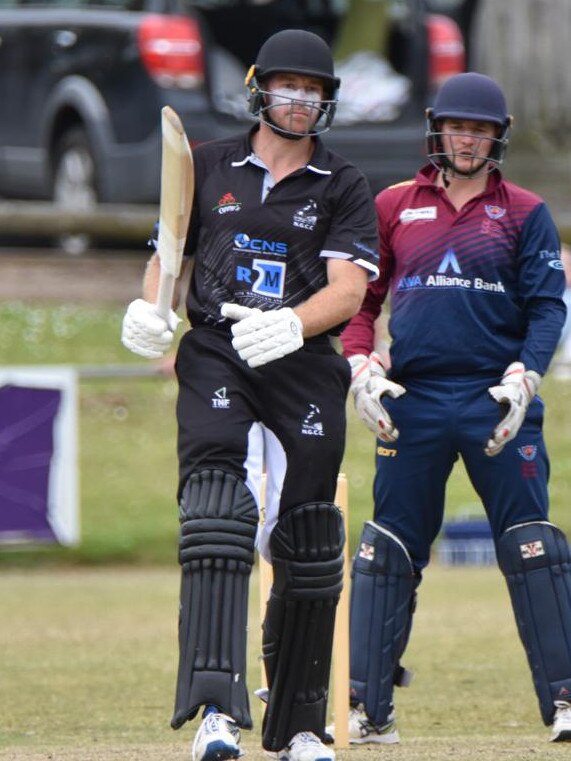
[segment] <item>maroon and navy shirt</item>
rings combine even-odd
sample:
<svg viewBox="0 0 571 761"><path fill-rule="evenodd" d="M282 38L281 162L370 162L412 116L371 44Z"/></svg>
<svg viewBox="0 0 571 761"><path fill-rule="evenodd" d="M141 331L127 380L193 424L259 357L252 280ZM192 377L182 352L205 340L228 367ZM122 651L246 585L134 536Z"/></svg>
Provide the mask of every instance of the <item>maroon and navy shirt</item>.
<svg viewBox="0 0 571 761"><path fill-rule="evenodd" d="M429 165L420 170L414 179L384 189L375 199L380 233L380 278L370 284L362 307L341 335L345 355L369 354L374 346L374 322L386 297L390 293L391 377L402 379L413 376L501 375L508 364L515 360L544 375L559 340L566 312L562 296L565 285L558 232L546 204L539 196L503 179L496 169L490 174L486 190L457 211L441 188L435 185L437 170Z"/></svg>
<svg viewBox="0 0 571 761"><path fill-rule="evenodd" d="M266 310L297 306L327 284L327 259L338 258L353 262L367 271L371 280L378 276L378 237L373 199L364 175L351 164L325 147L319 138L314 138L314 153L307 165L273 185L264 165L252 153L250 134L204 143L194 150L196 192L185 252L195 263L187 301L188 316L193 326L215 325L229 330L232 322L220 318L220 305L226 301ZM329 331L332 335L341 331L340 326Z"/></svg>

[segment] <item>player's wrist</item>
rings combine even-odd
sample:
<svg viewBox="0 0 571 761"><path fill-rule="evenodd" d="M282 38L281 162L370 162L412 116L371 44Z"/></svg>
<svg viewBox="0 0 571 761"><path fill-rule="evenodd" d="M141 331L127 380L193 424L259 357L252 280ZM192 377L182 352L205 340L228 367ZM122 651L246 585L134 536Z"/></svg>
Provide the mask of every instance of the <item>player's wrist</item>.
<svg viewBox="0 0 571 761"><path fill-rule="evenodd" d="M386 378L387 374L387 369L380 354L376 351L372 351L369 356L370 369L372 375L383 376L381 377Z"/></svg>
<svg viewBox="0 0 571 761"><path fill-rule="evenodd" d="M365 388L370 377L369 362L369 357L364 354L356 354L347 358L348 361L351 368L351 382L350 389L355 397L359 392Z"/></svg>

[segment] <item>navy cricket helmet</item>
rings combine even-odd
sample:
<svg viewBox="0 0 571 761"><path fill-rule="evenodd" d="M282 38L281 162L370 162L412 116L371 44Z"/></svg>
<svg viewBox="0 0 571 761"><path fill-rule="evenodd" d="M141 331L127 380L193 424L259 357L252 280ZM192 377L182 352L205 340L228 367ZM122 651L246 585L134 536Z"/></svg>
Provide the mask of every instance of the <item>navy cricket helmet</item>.
<svg viewBox="0 0 571 761"><path fill-rule="evenodd" d="M499 166L503 162L509 139L509 134L512 118L507 112L506 100L502 90L495 80L485 75L474 72L464 72L451 77L442 85L435 98L433 106L426 111L427 123L427 151L430 161L439 168L451 169L451 163L443 149L442 140L441 121L445 119L455 119L487 122L497 125L498 132L489 155L485 157L489 164L489 169Z"/></svg>
<svg viewBox="0 0 571 761"><path fill-rule="evenodd" d="M250 111L254 114L262 117L283 136L295 139L305 136L298 133L292 133L274 126L269 113L271 107L267 91L264 86L269 77L278 73L290 73L317 78L322 81L326 98L320 102L318 123L323 118L324 122L319 130L315 129L309 134L319 134L329 129L333 120L337 102L340 79L335 76L332 52L326 42L316 34L302 29L287 29L278 32L269 37L259 50L255 63L250 67L245 82L249 92Z"/></svg>

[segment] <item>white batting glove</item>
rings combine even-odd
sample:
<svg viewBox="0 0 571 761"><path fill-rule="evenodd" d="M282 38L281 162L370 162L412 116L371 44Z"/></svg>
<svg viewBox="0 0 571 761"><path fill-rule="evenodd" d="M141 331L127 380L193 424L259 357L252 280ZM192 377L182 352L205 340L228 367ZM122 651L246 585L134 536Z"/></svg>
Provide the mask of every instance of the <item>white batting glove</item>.
<svg viewBox="0 0 571 761"><path fill-rule="evenodd" d="M232 344L239 355L252 368L259 367L295 351L303 346L303 327L300 319L291 308L283 308L276 310L263 311L225 302L221 308L221 314L225 317L239 321L231 327L233 337Z"/></svg>
<svg viewBox="0 0 571 761"><path fill-rule="evenodd" d="M172 309L169 313L168 320L166 320L156 312L156 305L141 299L136 299L130 303L123 319L121 341L124 346L131 351L146 358L155 359L162 357L169 348L173 340L174 334L181 320Z"/></svg>
<svg viewBox="0 0 571 761"><path fill-rule="evenodd" d="M354 397L355 408L360 418L377 437L386 443L392 443L398 439L399 433L382 403L382 398L385 394L395 399L406 393L406 388L387 379L380 357L375 351L368 356L362 354L350 356L349 361L352 371L352 377L350 389Z"/></svg>
<svg viewBox="0 0 571 761"><path fill-rule="evenodd" d="M491 457L500 453L506 444L516 436L524 420L529 404L537 392L542 377L535 371L526 371L522 362L513 362L506 369L499 385L488 388L489 393L495 401L501 404L509 405L508 412L495 429L485 448L485 453Z"/></svg>

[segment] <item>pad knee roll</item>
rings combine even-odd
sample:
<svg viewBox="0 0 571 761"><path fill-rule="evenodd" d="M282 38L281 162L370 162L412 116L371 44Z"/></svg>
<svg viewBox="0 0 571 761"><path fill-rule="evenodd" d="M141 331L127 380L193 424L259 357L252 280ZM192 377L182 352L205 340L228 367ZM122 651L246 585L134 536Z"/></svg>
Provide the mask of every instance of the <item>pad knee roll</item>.
<svg viewBox="0 0 571 761"><path fill-rule="evenodd" d="M274 573L274 579L264 623L263 652L269 690L269 697L262 730L263 747L267 750L278 751L284 748L295 734L301 731L313 731L319 738L324 736L335 612L343 582L343 558L344 532L342 515L335 505L328 503L311 503L296 507L281 517L271 535L270 543Z"/></svg>
<svg viewBox="0 0 571 761"><path fill-rule="evenodd" d="M555 709L554 700L571 701L571 555L567 539L560 529L548 522L530 522L511 527L502 535L497 546L498 561L507 583L520 637L526 652L543 720L548 725L552 723Z"/></svg>
<svg viewBox="0 0 571 761"><path fill-rule="evenodd" d="M366 522L364 526L357 551L353 560L350 608L350 662L351 702L364 704L368 717L376 724L382 725L386 723L391 707L394 683L406 684L401 679L402 671L399 661L408 641L414 607L416 582L412 564L406 549L399 539L386 529L372 522Z"/></svg>
<svg viewBox="0 0 571 761"><path fill-rule="evenodd" d="M257 507L251 493L244 483L231 474L216 470L206 470L192 475L184 488L180 509L180 535L179 558L182 568L179 626L179 665L174 715L171 722L172 728L178 728L197 713L199 706L209 703L216 705L244 728L252 727L246 684L247 625L249 578L254 559L254 545L258 519Z"/></svg>

